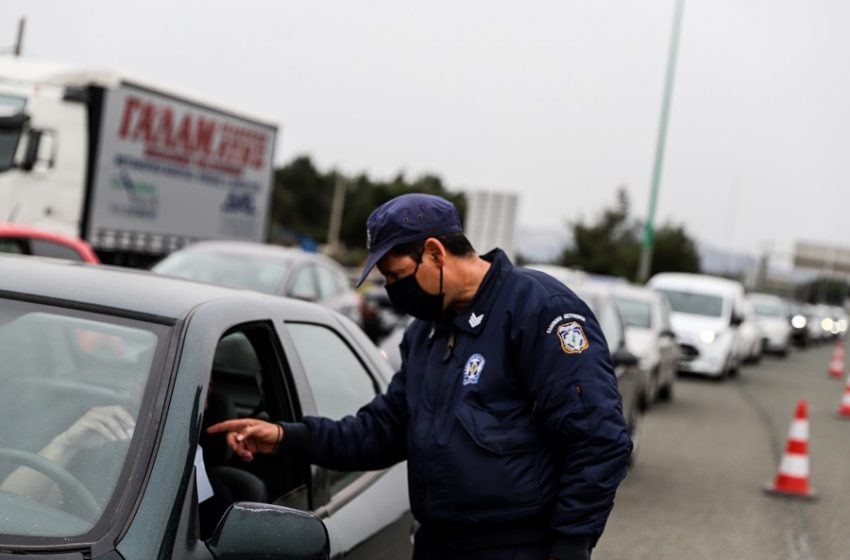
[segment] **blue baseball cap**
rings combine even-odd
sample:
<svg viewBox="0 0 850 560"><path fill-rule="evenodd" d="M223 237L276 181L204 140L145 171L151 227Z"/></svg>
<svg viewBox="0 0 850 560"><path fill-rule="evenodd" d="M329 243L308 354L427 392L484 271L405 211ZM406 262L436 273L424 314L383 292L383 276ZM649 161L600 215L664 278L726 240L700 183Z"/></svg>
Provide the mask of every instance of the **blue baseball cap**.
<svg viewBox="0 0 850 560"><path fill-rule="evenodd" d="M458 212L452 203L439 196L417 193L411 193L394 198L375 209L370 215L367 221L367 244L368 256L362 272L355 286L360 286L377 262L395 246L446 234L463 232Z"/></svg>

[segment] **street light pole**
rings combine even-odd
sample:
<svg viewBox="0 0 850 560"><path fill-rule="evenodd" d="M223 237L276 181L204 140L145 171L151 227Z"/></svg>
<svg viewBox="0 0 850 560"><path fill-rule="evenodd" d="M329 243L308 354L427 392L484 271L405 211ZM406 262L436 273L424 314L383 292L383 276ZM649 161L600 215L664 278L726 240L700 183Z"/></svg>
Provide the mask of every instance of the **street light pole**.
<svg viewBox="0 0 850 560"><path fill-rule="evenodd" d="M675 12L667 65L665 84L660 121L657 138L656 150L650 195L649 208L645 228L643 246L638 274L638 280L642 283L648 279L652 260L654 233L654 221L665 146L669 112L672 94L681 23L684 6L684 0L676 0Z"/></svg>

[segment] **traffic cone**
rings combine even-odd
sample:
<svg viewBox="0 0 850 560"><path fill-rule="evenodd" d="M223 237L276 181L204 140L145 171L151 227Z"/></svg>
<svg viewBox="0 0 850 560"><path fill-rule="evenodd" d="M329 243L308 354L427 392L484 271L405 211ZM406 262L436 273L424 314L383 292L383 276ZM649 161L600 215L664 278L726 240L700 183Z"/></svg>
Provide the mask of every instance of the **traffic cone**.
<svg viewBox="0 0 850 560"><path fill-rule="evenodd" d="M845 388L840 406L838 412L839 415L843 417L850 417L850 375L848 375L846 381Z"/></svg>
<svg viewBox="0 0 850 560"><path fill-rule="evenodd" d="M779 466L778 472L774 482L765 486L765 492L772 495L810 499L816 498L816 492L809 486L809 463L808 450L809 428L807 412L807 404L805 400L800 400L797 405L795 417L790 426L786 449Z"/></svg>
<svg viewBox="0 0 850 560"><path fill-rule="evenodd" d="M828 370L829 375L834 378L841 378L844 374L844 348L843 341L837 341Z"/></svg>

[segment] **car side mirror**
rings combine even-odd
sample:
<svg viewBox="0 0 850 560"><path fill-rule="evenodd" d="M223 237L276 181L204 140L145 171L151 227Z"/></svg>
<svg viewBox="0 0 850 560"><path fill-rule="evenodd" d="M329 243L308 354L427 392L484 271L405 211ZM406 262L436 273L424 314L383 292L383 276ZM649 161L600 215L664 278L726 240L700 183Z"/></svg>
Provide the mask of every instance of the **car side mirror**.
<svg viewBox="0 0 850 560"><path fill-rule="evenodd" d="M676 337L675 334L672 330L668 329L664 329L658 334L663 337L669 337L673 339L677 338Z"/></svg>
<svg viewBox="0 0 850 560"><path fill-rule="evenodd" d="M730 325L733 326L740 326L743 322L743 317L737 313L733 313L730 319Z"/></svg>
<svg viewBox="0 0 850 560"><path fill-rule="evenodd" d="M625 349L621 349L612 353L611 355L614 366L624 366L629 367L638 365L639 361L638 357L631 352Z"/></svg>
<svg viewBox="0 0 850 560"><path fill-rule="evenodd" d="M284 558L288 560L327 560L329 556L329 540L327 530L323 522L313 514L289 508L262 503L238 502L229 507L215 531L206 544L216 559L227 560L250 560L262 558Z"/></svg>

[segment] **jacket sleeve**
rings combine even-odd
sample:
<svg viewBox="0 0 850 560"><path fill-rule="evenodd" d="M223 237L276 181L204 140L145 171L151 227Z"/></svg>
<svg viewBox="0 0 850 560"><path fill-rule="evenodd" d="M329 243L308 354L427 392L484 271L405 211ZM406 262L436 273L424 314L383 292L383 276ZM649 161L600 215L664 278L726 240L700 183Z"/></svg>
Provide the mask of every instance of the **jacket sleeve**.
<svg viewBox="0 0 850 560"><path fill-rule="evenodd" d="M514 333L520 368L535 402L536 412L547 436L563 454L562 469L559 475L558 493L551 516L551 527L557 535L552 557L576 558L572 555L554 556L558 551L570 549L577 542L586 542L591 547L603 530L612 507L616 489L625 476L632 446L622 409L622 405L616 377L605 338L593 314L581 300L575 296L557 295L549 298L523 317Z"/></svg>
<svg viewBox="0 0 850 560"><path fill-rule="evenodd" d="M377 396L354 415L350 415L338 420L308 416L298 423L281 423L285 434L279 451L305 454L308 461L325 468L344 471L379 470L404 460L406 455L406 431L408 414L405 399L405 375L403 367L392 379L385 393Z"/></svg>

